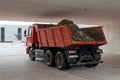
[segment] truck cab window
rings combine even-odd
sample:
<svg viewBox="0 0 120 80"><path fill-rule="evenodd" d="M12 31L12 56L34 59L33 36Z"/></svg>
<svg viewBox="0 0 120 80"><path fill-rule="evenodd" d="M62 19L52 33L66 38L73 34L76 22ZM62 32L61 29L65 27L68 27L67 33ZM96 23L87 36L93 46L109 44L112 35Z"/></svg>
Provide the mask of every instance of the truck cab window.
<svg viewBox="0 0 120 80"><path fill-rule="evenodd" d="M32 32L31 28L29 26L28 30L28 34L26 35L30 36Z"/></svg>

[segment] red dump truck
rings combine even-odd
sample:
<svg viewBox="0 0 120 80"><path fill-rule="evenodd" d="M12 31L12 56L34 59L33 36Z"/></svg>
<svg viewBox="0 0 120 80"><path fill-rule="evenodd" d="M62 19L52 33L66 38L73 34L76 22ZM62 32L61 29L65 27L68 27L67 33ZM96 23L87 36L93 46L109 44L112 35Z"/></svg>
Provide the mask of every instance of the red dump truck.
<svg viewBox="0 0 120 80"><path fill-rule="evenodd" d="M107 43L101 26L97 27L83 28L79 28L79 30L83 32L87 35L91 36L94 40L90 41L89 40L87 41L83 40L79 41L75 41L72 37L72 34L69 25L66 24L62 25L43 24L42 24L33 24L33 25L29 27L27 31L24 32L24 34L26 37L26 53L29 54L29 58L34 61L37 57L43 57L41 58L45 59L45 63L49 66L55 66L59 69L62 70L70 68L70 64L73 64L78 63L78 62L86 67L94 67L98 65L98 64L103 62L101 59L101 53L103 52L102 49L99 49L99 46L103 45Z"/></svg>

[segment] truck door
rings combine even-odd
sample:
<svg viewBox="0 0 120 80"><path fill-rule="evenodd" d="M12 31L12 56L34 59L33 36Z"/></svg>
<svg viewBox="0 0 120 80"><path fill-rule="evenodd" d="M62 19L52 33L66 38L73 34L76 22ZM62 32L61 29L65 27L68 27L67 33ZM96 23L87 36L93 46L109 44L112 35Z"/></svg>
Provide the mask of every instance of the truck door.
<svg viewBox="0 0 120 80"><path fill-rule="evenodd" d="M26 46L28 47L32 45L32 27L29 27L28 30L26 38Z"/></svg>

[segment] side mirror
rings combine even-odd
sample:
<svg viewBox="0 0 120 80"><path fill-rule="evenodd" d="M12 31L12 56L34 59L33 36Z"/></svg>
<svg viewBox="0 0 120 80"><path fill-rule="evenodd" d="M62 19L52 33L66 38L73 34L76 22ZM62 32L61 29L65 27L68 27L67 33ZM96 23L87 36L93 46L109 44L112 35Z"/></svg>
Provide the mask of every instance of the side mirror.
<svg viewBox="0 0 120 80"><path fill-rule="evenodd" d="M26 30L24 30L24 37L26 37Z"/></svg>

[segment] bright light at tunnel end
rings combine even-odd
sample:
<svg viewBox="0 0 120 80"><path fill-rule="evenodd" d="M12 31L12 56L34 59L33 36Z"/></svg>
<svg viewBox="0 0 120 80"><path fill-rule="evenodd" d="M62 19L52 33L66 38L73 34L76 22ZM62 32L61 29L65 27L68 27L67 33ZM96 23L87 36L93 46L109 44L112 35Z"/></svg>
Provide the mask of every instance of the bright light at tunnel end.
<svg viewBox="0 0 120 80"><path fill-rule="evenodd" d="M35 23L36 22L28 22L16 21L10 21L0 20L0 25L31 25Z"/></svg>
<svg viewBox="0 0 120 80"><path fill-rule="evenodd" d="M12 21L0 20L0 25L31 25L35 23L42 24L51 24L51 23L41 22L29 22L17 21ZM76 24L81 28L87 27L91 27L100 26L98 25L94 25L82 24ZM58 24L56 23L52 23L53 24Z"/></svg>

